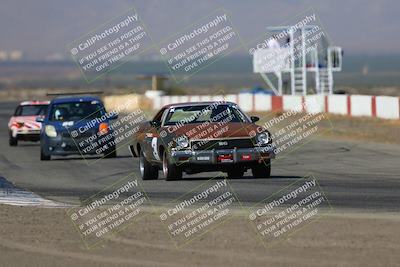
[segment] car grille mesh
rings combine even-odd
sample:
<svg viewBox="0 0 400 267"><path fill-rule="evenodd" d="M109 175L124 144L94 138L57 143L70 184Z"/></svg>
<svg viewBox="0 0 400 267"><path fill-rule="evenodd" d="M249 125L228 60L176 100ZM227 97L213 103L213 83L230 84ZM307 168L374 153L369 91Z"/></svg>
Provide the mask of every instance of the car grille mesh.
<svg viewBox="0 0 400 267"><path fill-rule="evenodd" d="M253 139L247 138L239 138L237 139L221 139L201 140L191 141L191 144L192 150L203 150L222 149L246 148L250 148L254 147Z"/></svg>

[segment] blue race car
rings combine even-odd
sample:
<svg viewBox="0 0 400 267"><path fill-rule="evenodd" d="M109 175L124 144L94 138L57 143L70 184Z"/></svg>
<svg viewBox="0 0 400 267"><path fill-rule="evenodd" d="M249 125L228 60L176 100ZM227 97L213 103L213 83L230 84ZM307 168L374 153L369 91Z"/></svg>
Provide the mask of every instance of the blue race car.
<svg viewBox="0 0 400 267"><path fill-rule="evenodd" d="M104 155L108 158L116 157L116 148L114 140L114 133L110 121L119 117L114 113L107 113L102 102L99 98L91 96L65 96L56 98L51 101L44 117L37 117L35 121L43 123L40 134L40 145L41 143L40 156L40 160L50 160L53 155L65 156L70 155Z"/></svg>

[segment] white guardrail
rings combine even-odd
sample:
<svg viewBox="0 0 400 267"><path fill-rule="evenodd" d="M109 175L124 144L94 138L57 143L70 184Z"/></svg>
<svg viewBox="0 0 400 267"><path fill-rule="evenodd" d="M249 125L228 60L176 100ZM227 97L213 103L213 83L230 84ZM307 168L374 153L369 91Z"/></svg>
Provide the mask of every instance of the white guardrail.
<svg viewBox="0 0 400 267"><path fill-rule="evenodd" d="M263 94L257 94L243 93L241 94L215 95L198 95L166 96L158 96L153 99L153 108L158 109L165 105L176 103L206 101L220 101L224 100L236 103L245 111L249 112L268 111L281 111L298 110L305 106L303 109L309 109L307 105L301 105L308 101L314 101L319 105L313 105L312 110L303 110L312 113L321 112L358 117L374 117L386 119L400 119L400 97L360 95L320 95L298 96L288 95L278 96L274 96Z"/></svg>

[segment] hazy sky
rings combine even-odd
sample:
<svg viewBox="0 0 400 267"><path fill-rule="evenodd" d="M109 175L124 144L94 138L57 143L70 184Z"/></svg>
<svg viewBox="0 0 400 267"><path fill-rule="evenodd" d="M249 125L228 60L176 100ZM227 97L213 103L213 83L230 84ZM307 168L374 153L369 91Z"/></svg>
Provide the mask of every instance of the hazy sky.
<svg viewBox="0 0 400 267"><path fill-rule="evenodd" d="M172 0L145 0L139 1L117 0L24 0L0 0L0 50L6 50L19 49L24 51L29 58L40 58L57 53L67 54L66 45L112 18L119 15L129 8L134 6L145 24L153 40L160 41L181 30L186 26L203 17L220 7L225 8L244 41L249 40L263 35L267 26L279 25L288 21L293 21L293 17L311 8L319 18L334 44L342 46L347 53L360 54L399 53L400 41L400 17L397 13L400 9L400 1L392 0L287 0L274 1L262 0L249 1L229 0L198 0L194 1Z"/></svg>

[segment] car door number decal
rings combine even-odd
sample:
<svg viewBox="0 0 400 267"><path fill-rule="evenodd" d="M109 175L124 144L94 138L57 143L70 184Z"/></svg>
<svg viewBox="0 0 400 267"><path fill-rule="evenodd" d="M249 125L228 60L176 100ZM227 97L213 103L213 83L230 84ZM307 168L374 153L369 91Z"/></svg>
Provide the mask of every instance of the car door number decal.
<svg viewBox="0 0 400 267"><path fill-rule="evenodd" d="M157 137L153 137L151 142L151 146L153 149L153 154L156 160L160 160L160 157L158 152L157 143Z"/></svg>

